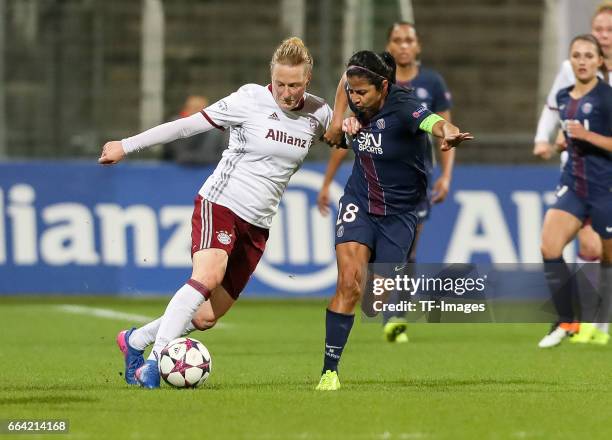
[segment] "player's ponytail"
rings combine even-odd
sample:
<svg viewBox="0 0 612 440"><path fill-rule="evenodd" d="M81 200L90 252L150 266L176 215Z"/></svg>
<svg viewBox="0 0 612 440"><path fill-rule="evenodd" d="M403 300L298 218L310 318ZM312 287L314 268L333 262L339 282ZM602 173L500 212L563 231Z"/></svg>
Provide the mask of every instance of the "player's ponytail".
<svg viewBox="0 0 612 440"><path fill-rule="evenodd" d="M297 37L290 37L282 42L277 48L274 53L270 63L271 72L276 64L279 64L291 66L304 65L306 73L309 74L312 72L313 64L313 59L310 53L301 39Z"/></svg>
<svg viewBox="0 0 612 440"><path fill-rule="evenodd" d="M386 51L379 54L385 64L389 67L389 73L387 77L388 81L391 83L395 83L396 81L396 64L395 60L391 54Z"/></svg>
<svg viewBox="0 0 612 440"><path fill-rule="evenodd" d="M371 51L364 50L356 53L349 60L346 72L347 77L356 76L366 78L369 83L375 86L376 90L382 90L383 81L386 80L391 83L395 82L395 63L390 55L391 61L386 61L386 55L380 55Z"/></svg>
<svg viewBox="0 0 612 440"><path fill-rule="evenodd" d="M596 38L591 34L583 34L577 36L573 38L570 44L570 52L572 47L576 41L583 41L588 42L594 45L598 54L604 61L599 68L605 82L608 83L609 81L609 73L605 61L605 55L602 47Z"/></svg>

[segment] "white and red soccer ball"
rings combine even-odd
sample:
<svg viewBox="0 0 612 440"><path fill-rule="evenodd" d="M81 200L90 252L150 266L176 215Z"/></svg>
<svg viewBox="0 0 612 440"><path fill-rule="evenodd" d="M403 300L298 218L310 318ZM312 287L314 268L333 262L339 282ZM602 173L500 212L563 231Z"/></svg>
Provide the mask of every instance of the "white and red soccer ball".
<svg viewBox="0 0 612 440"><path fill-rule="evenodd" d="M212 360L208 350L201 342L191 338L181 337L170 342L160 353L159 366L160 374L164 381L173 387L182 388L195 388L199 386L207 380L211 372Z"/></svg>

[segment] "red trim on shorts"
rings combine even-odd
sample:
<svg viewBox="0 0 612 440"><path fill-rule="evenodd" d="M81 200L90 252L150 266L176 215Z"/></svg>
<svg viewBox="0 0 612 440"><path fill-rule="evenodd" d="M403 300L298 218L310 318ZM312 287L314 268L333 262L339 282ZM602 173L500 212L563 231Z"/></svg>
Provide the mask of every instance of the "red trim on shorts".
<svg viewBox="0 0 612 440"><path fill-rule="evenodd" d="M215 123L209 116L205 111L206 110L201 110L200 112L211 125L216 128L222 131L225 131L225 128Z"/></svg>
<svg viewBox="0 0 612 440"><path fill-rule="evenodd" d="M191 278L185 283L190 286L196 290L201 294L203 295L206 300L210 297L210 292L208 288L201 283Z"/></svg>

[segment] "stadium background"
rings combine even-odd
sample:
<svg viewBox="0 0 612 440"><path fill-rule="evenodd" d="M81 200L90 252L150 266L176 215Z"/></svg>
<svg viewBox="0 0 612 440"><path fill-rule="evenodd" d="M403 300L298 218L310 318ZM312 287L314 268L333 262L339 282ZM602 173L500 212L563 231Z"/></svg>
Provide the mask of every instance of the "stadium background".
<svg viewBox="0 0 612 440"><path fill-rule="evenodd" d="M443 74L454 96L453 116L458 125L476 134L477 140L460 148L452 191L445 203L435 208L419 250L421 261L488 261L510 263L539 261L539 227L558 177L558 163L537 164L531 153L536 120L545 95L573 34L587 31L596 1L467 0L462 2L428 1L317 0L237 1L149 0L128 2L116 0L0 0L3 24L0 43L0 293L121 293L126 294L171 293L189 270L187 225L193 195L212 168L187 168L160 162L160 149L152 149L111 170L96 166L95 160L105 140L121 138L172 117L187 94L205 94L215 101L247 82L268 83L271 50L287 35L302 35L315 57L315 74L310 91L332 100L343 61L357 48L383 49L388 25L401 18L416 21L423 47L422 62ZM250 294L328 295L334 287L333 217L319 218L314 203L328 149L318 144L286 194L264 261L247 290ZM338 191L351 170L346 164L337 177ZM566 254L572 260L571 245Z"/></svg>
<svg viewBox="0 0 612 440"><path fill-rule="evenodd" d="M539 322L516 319L486 323L410 323L408 345L384 343L380 323L357 318L341 366L342 390L332 393L316 393L325 338L324 311L335 282L332 221L317 214L314 201L329 149L319 144L286 192L264 260L242 298L212 331L192 334L207 345L214 360L212 377L199 390L140 390L125 384L123 359L114 342L117 332L158 318L170 296L189 274L189 218L196 189L212 169L161 162L158 147L111 168L96 163L103 141L121 138L173 116L189 93L220 98L246 82L267 83L271 51L285 35L302 35L315 56L315 76L311 90L331 100L343 62L356 48L382 49L387 26L394 20L415 18L423 46L423 63L442 72L454 95L453 118L478 138L460 148L451 195L435 209L419 248L421 261L489 261L511 263L538 261L541 219L559 175L557 159L541 164L530 155L536 119L571 36L587 31L595 0L0 0L0 369L0 438L12 420L65 420L70 431L53 439L211 439L246 440L612 439L609 411L612 392L610 346L564 343L553 349L540 350L536 345L549 328L548 317ZM333 195L336 199L350 170L348 162L338 175Z"/></svg>

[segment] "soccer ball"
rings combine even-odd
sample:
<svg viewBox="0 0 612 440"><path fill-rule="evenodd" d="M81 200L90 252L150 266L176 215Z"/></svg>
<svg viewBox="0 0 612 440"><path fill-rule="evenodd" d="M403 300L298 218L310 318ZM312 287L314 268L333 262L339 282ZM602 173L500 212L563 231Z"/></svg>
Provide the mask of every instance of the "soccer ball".
<svg viewBox="0 0 612 440"><path fill-rule="evenodd" d="M211 371L212 360L208 350L202 343L194 339L182 337L172 341L161 351L159 363L160 374L164 381L170 385L179 388L195 388L199 386L207 380Z"/></svg>

